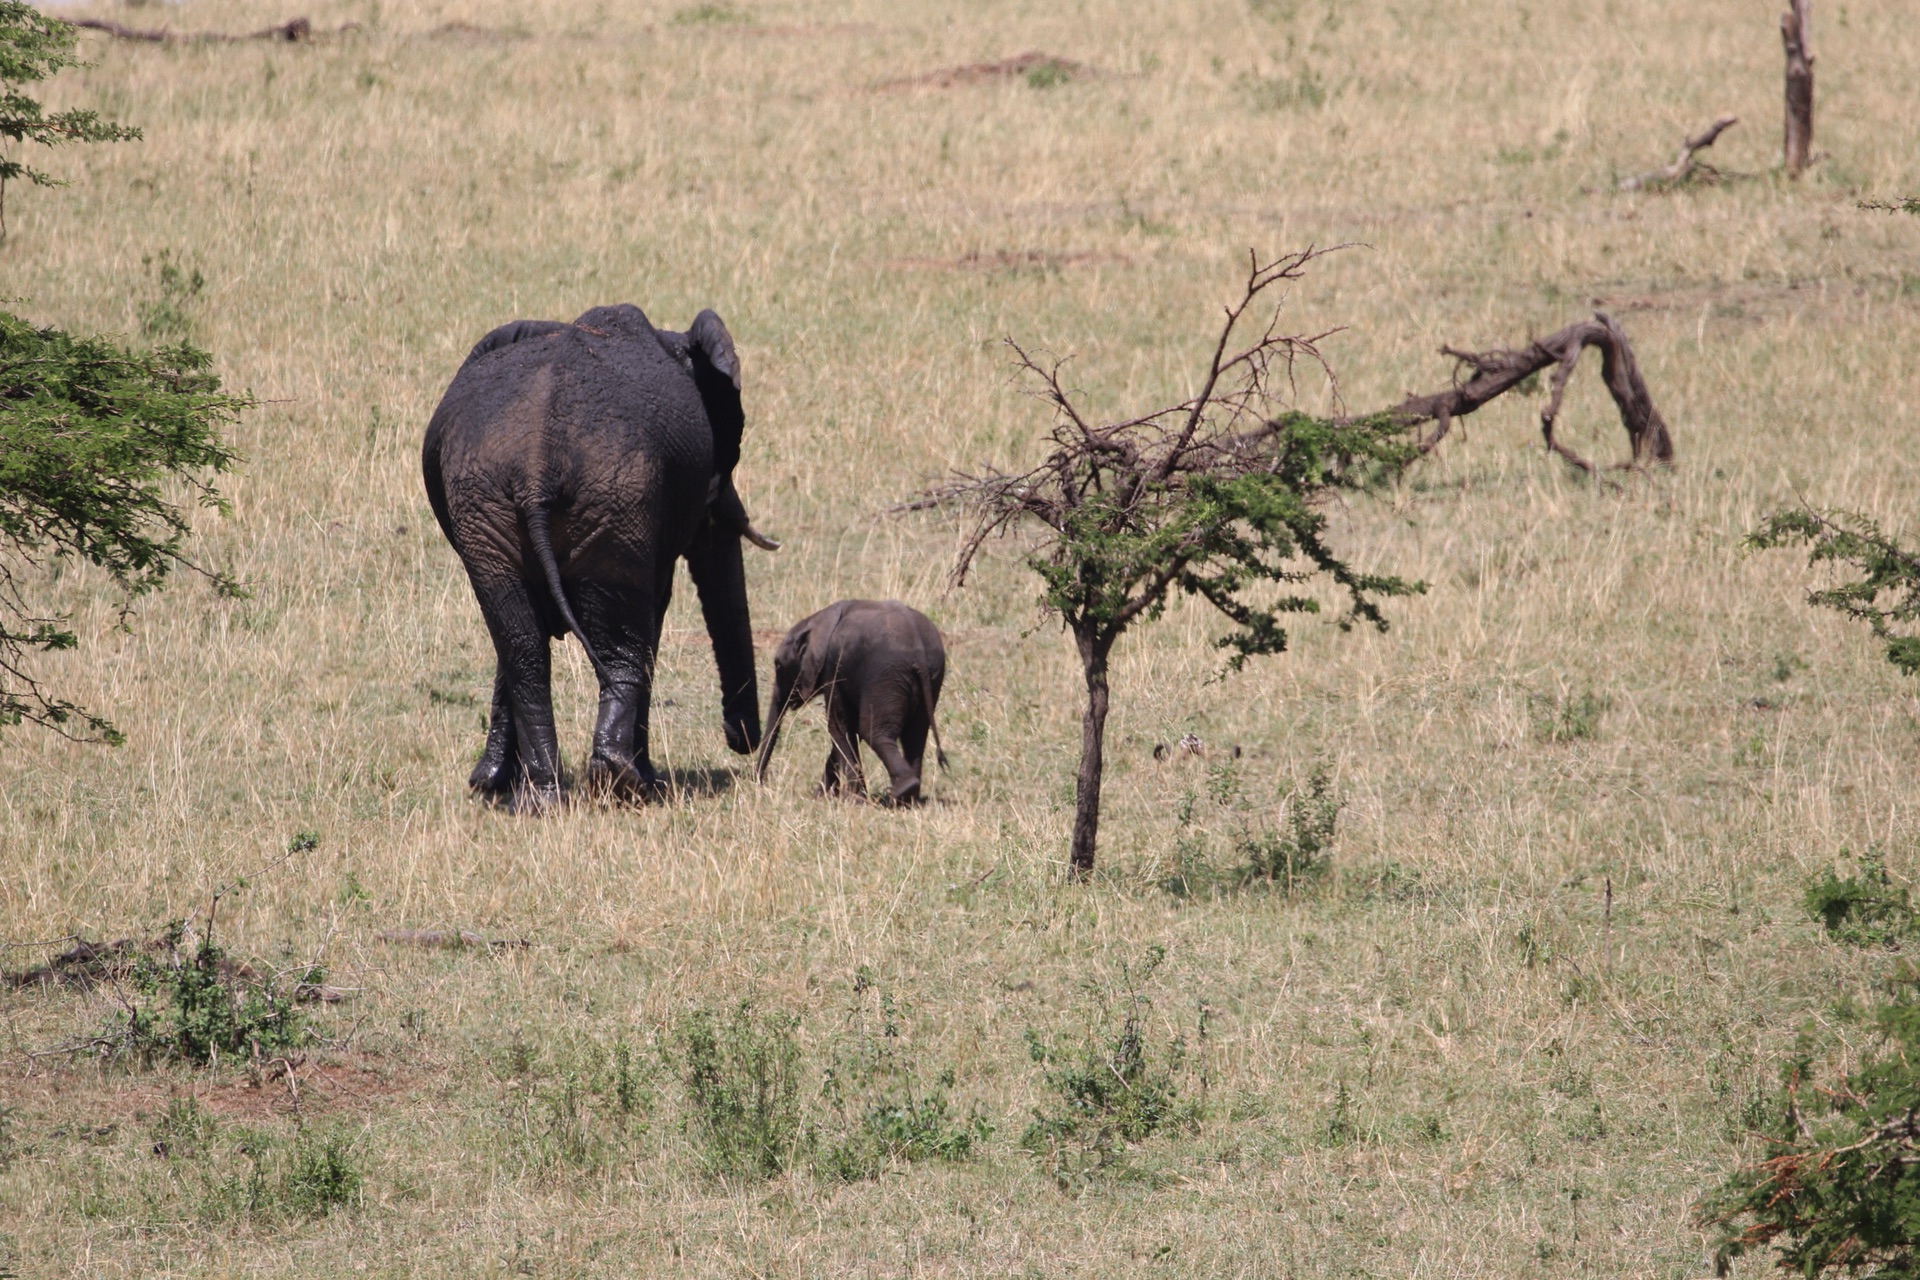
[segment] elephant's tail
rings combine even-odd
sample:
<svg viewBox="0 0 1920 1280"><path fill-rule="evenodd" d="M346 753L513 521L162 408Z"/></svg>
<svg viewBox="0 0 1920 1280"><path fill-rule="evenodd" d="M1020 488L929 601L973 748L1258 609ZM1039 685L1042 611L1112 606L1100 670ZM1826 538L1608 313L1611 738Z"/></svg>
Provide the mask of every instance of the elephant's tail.
<svg viewBox="0 0 1920 1280"><path fill-rule="evenodd" d="M935 696L926 663L920 663L917 670L928 714L929 726L933 737L936 750L936 760L943 771L948 767L948 759L944 751L939 732L935 712Z"/></svg>
<svg viewBox="0 0 1920 1280"><path fill-rule="evenodd" d="M559 568L552 549L549 531L549 515L545 506L535 501L527 510L526 519L529 537L547 582L551 594L568 628L579 641L597 675L604 683L606 673L572 610L564 590Z"/></svg>

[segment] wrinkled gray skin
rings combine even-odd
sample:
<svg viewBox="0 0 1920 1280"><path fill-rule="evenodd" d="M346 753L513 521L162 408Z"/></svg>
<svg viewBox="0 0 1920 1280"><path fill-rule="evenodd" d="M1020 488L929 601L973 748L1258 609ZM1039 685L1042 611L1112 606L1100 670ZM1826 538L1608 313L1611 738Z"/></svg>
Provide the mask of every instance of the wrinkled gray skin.
<svg viewBox="0 0 1920 1280"><path fill-rule="evenodd" d="M468 781L478 793L535 810L561 796L561 769L551 705L549 640L571 632L582 642L599 680L599 709L586 776L590 787L643 798L659 787L647 746L653 664L678 557L685 557L698 594L720 673L725 740L735 753L751 753L761 734L741 543L743 536L770 547L751 527L731 479L744 426L737 356L720 317L703 310L686 334L655 330L638 307L621 305L591 309L574 322L518 321L495 330L473 348L432 416L423 445L423 475L435 517L464 564L496 649L497 667L486 746Z"/></svg>
<svg viewBox="0 0 1920 1280"><path fill-rule="evenodd" d="M836 603L796 624L783 638L774 655L775 682L769 704L767 732L758 757L758 774L763 780L785 716L818 696L824 699L831 747L819 790L825 795L844 791L864 799L866 787L856 736L870 745L889 772L891 801L898 804L916 804L921 797L921 775L927 734L932 732L940 765L947 765L934 716L945 672L944 646L939 631L923 614L897 601L848 600Z"/></svg>

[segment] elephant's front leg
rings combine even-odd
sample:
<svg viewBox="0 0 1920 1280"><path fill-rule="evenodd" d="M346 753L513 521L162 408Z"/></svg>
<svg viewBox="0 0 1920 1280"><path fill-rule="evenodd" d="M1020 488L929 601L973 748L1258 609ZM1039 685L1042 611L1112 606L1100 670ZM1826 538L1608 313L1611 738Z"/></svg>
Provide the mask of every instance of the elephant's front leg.
<svg viewBox="0 0 1920 1280"><path fill-rule="evenodd" d="M508 672L503 665L497 669L484 749L468 780L470 788L490 800L509 797L517 780L519 764L510 702Z"/></svg>

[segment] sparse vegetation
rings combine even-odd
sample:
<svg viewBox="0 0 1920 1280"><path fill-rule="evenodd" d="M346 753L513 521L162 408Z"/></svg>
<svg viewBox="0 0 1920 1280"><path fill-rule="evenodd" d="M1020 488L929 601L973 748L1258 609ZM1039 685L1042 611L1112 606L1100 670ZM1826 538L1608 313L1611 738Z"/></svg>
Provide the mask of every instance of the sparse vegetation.
<svg viewBox="0 0 1920 1280"><path fill-rule="evenodd" d="M1674 1277L1710 1274L1714 1240L1687 1213L1720 1174L1773 1157L1781 1064L1810 1023L1818 1087L1837 1090L1877 1048L1874 1007L1905 980L1915 943L1843 943L1804 907L1809 877L1859 878L1874 847L1896 892L1920 876L1914 684L1869 630L1803 599L1857 573L1739 549L1740 535L1801 495L1866 511L1916 546L1919 217L1852 205L1920 190L1920 27L1897 5L1816 5L1820 66L1838 96L1804 178L1778 176L1777 5L1403 1L956 6L733 2L751 21L672 26L677 7L384 2L314 7L312 40L144 43L88 33L40 99L144 126L140 144L7 149L73 186L10 190L2 308L67 333L141 333L160 249L207 280L183 310L222 384L259 400L218 434L246 463L219 481L228 517L162 481L193 527L186 554L247 584L235 603L178 569L123 631L111 575L68 557L23 577L77 643L27 656L50 692L114 721L128 742L108 752L25 726L0 732L0 1090L15 1153L0 1175L0 1272L127 1277L879 1275ZM517 819L473 807L462 786L492 701L493 647L420 488L419 434L464 352L494 325L626 300L676 329L709 304L732 325L744 366L743 500L791 540L746 566L764 679L771 636L838 597L895 597L936 614L951 647L941 731L966 746L943 802L906 814L815 801L800 770L756 788L720 742L712 653L684 579L660 634L653 731L674 800ZM1185 595L1115 647L1097 873L1063 886L1084 685L1074 643L1037 616L1023 533L943 597L954 527L877 512L959 466L1038 461L1047 424L1006 370L1006 332L1075 352L1063 379L1097 422L1190 396L1246 246L1349 242L1288 299L1286 326L1319 333L1340 391L1303 365L1295 407L1319 418L1450 385L1442 344L1520 347L1599 306L1623 322L1680 447L1674 465L1633 468L1590 350L1559 405L1559 436L1602 465L1589 474L1540 451L1555 365L1465 419L1397 485L1326 506L1328 542L1353 563L1431 582L1381 633L1293 618L1287 654L1220 680L1226 619ZM55 959L201 907L207 888L306 833L319 843L221 908L217 943L284 991L320 955L338 1003L301 1005L318 1036L262 1062L58 1053L126 1020L124 970ZM1019 1140L1098 1025L1111 1043L1125 1022L1086 991L1157 941L1169 947L1139 1022L1155 1068L1186 1038L1173 1105L1206 1099L1201 1124L1167 1123L1066 1193ZM719 1176L690 1110L675 1030L691 1005L725 1027L738 1003L797 1017L799 1145L782 1173ZM1327 876L1294 892L1241 875L1322 760L1341 799ZM1612 190L1722 109L1744 117L1707 156L1753 178L1653 195ZM824 1157L907 1084L883 1072L834 1109L824 1085L863 1041L895 1047L912 1094L842 1180ZM361 1190L323 1215L289 1209L281 1191L302 1132L341 1136ZM240 35L296 12L229 0L128 9L97 0L45 11ZM572 645L551 666L570 764L582 765L596 683ZM1536 738L1528 694L1612 699L1592 739ZM1326 103L1258 112L1237 80L1310 68ZM205 1113L199 1155L155 1153L173 1099ZM961 1160L907 1156L938 1092ZM1064 87L1029 89L1027 50L1089 69ZM1733 1261L1740 1280L1775 1271L1770 1245ZM1161 891L1184 846L1198 891ZM912 1009L884 1036L880 992ZM1152 756L1191 732L1205 753ZM1026 1027L1061 1056L1032 1062ZM1076 1138L1062 1164L1099 1168Z"/></svg>
<svg viewBox="0 0 1920 1280"><path fill-rule="evenodd" d="M792 1014L757 1011L751 1003L741 1002L723 1016L703 1007L684 1014L676 1029L677 1066L687 1103L686 1127L710 1173L725 1178L763 1178L779 1174L803 1155L807 1135L803 1126L801 1049L794 1036L799 1020Z"/></svg>

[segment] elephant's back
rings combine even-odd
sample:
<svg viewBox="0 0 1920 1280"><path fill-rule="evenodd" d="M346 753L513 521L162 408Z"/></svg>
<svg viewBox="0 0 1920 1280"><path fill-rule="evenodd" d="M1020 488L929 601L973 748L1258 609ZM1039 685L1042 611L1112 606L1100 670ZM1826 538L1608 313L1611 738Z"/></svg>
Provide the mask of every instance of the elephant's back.
<svg viewBox="0 0 1920 1280"><path fill-rule="evenodd" d="M564 566L574 550L590 543L625 561L681 552L682 546L652 546L655 534L691 533L706 500L706 482L713 466L711 433L692 373L670 355L637 307L592 310L573 323L515 322L484 337L453 378L429 423L422 450L426 487L443 529L458 549L473 541L514 538L512 531L492 527L538 503L552 510L554 547Z"/></svg>

